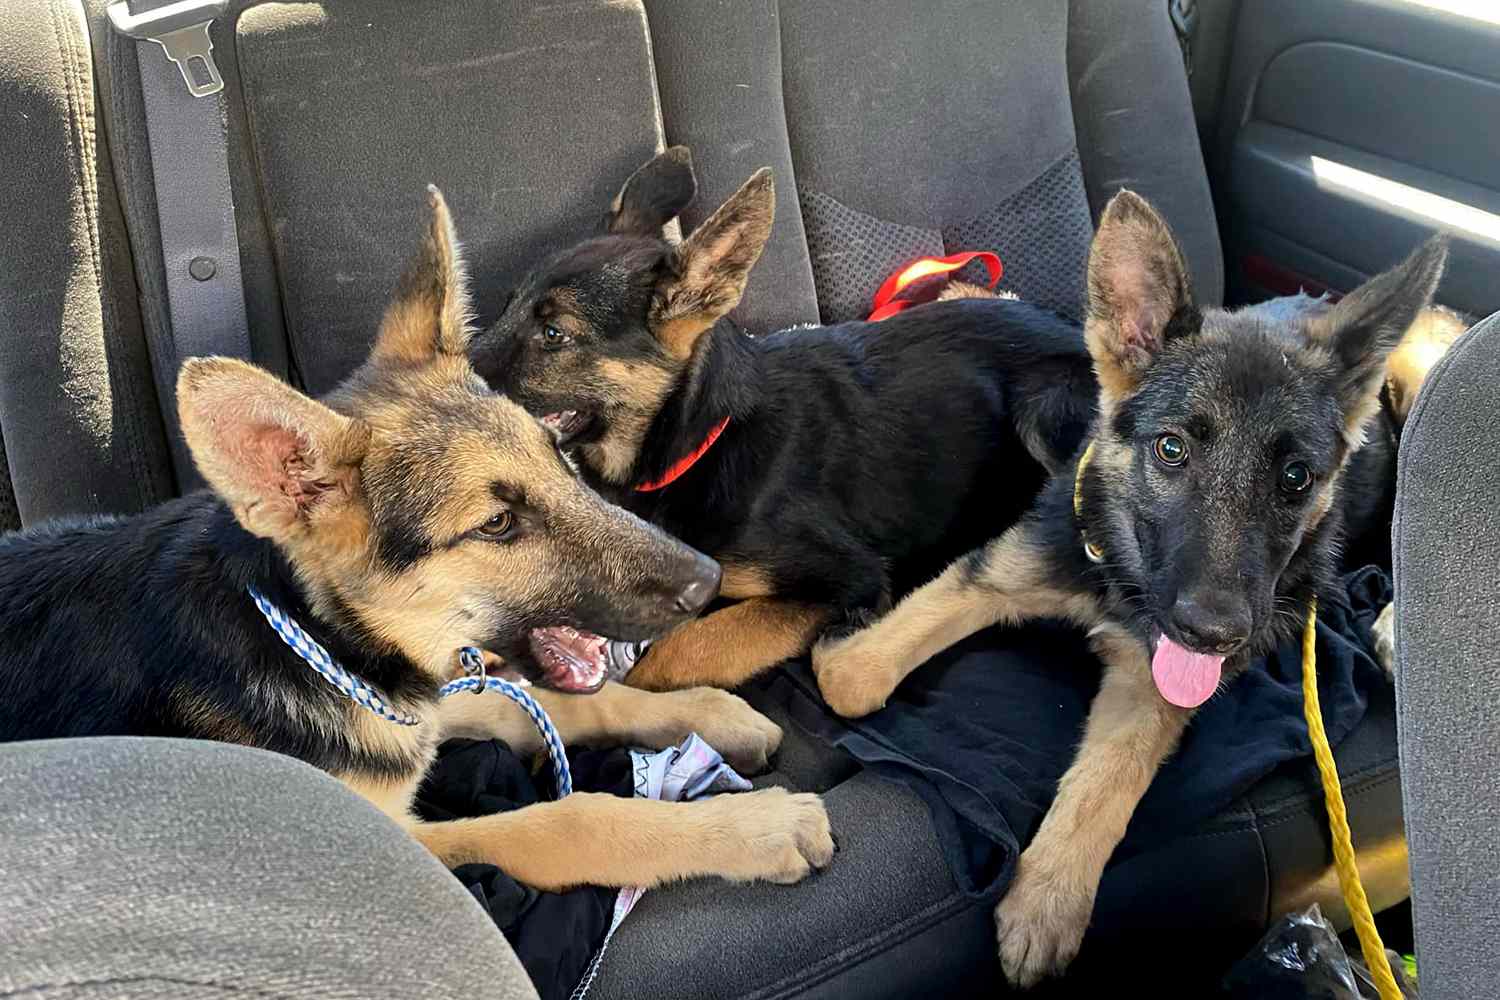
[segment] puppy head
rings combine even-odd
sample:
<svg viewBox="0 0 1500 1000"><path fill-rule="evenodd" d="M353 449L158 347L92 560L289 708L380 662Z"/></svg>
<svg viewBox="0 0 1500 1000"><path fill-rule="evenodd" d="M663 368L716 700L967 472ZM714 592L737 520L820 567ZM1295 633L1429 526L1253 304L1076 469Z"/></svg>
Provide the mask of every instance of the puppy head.
<svg viewBox="0 0 1500 1000"><path fill-rule="evenodd" d="M288 558L317 618L355 631L363 647L400 653L437 678L451 671L455 650L468 644L490 650L516 675L570 691L595 690L604 680L605 635L634 640L659 635L698 611L717 591L719 568L709 559L602 499L583 484L550 433L513 401L491 391L467 361L468 332L462 270L448 208L434 189L431 223L385 315L368 361L323 400L312 399L251 364L224 358L191 359L178 381L179 411L189 447L206 480L246 530L275 543Z"/></svg>
<svg viewBox="0 0 1500 1000"><path fill-rule="evenodd" d="M506 391L556 430L564 447L579 446L584 461L608 482L622 483L633 467L646 428L704 340L704 335L740 301L746 282L767 241L774 212L774 192L770 170L760 170L678 246L663 240L660 228L683 209L695 191L690 157L683 147L674 147L641 167L629 178L605 217L606 235L587 240L547 258L522 280L499 320L475 340L470 353L476 368L491 384Z"/></svg>
<svg viewBox="0 0 1500 1000"><path fill-rule="evenodd" d="M1272 321L1253 310L1234 313L1195 307L1183 259L1166 224L1144 200L1125 191L1106 208L1090 256L1087 338L1101 388L1101 417L1096 429L1094 510L1103 517L1099 529L1111 572L1132 592L1136 624L1154 642L1164 638L1194 654L1221 656L1270 647L1298 616L1280 603L1285 579L1305 572L1307 560L1331 553L1336 540L1318 529L1333 505L1342 471L1377 410L1388 357L1412 321L1428 306L1443 269L1446 248L1440 239L1426 244L1400 265L1366 283L1331 309L1300 319Z"/></svg>

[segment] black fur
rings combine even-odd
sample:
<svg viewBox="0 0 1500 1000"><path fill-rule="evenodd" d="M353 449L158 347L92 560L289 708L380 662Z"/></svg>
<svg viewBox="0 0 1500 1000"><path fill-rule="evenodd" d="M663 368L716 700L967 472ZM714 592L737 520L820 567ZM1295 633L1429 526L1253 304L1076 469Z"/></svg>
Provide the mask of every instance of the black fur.
<svg viewBox="0 0 1500 1000"><path fill-rule="evenodd" d="M1080 330L1040 308L1016 301L975 299L936 303L907 310L885 321L790 330L752 339L724 320L702 336L643 439L630 482L651 482L693 449L723 416L731 420L716 444L679 480L657 492L614 489L610 496L648 520L721 561L751 564L768 572L780 597L836 606L846 612L880 607L892 594L923 582L958 555L1019 516L1045 477L1016 430L1020 424L1047 429L1049 453L1082 434L1092 416L1089 373ZM502 320L474 342L475 368L539 415L568 404L566 398L528 393L527 368L557 361L527 344L526 302L546 289L566 285L594 315L598 280L580 280L579 256L594 258L606 239L531 277ZM595 342L576 351L643 361L652 353L643 299L620 297Z"/></svg>
<svg viewBox="0 0 1500 1000"><path fill-rule="evenodd" d="M280 641L245 592L252 584L302 625L339 661L356 666L361 677L382 691L392 703L408 708L435 699L435 686L402 656L376 653L352 617L339 624L323 625L308 610L290 567L272 543L245 532L220 499L205 490L129 518L102 517L51 523L0 538L0 732L8 740L73 736L123 735L225 738L223 731L206 732L183 698L188 695L244 727L260 747L294 756L333 773L354 772L393 777L410 773L416 761L376 756L347 737L348 702Z"/></svg>

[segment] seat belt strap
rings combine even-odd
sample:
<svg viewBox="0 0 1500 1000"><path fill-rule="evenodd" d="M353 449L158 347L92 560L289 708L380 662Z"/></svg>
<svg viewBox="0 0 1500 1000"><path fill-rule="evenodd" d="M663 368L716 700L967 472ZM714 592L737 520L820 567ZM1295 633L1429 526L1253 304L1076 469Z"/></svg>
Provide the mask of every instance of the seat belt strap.
<svg viewBox="0 0 1500 1000"><path fill-rule="evenodd" d="M176 357L157 370L173 373L162 402L173 400L176 371L187 357L215 354L250 359L251 353L229 171L227 111L222 78L213 58L209 24L227 8L227 0L118 0L107 9L114 30L135 40L144 104L168 298L172 346Z"/></svg>

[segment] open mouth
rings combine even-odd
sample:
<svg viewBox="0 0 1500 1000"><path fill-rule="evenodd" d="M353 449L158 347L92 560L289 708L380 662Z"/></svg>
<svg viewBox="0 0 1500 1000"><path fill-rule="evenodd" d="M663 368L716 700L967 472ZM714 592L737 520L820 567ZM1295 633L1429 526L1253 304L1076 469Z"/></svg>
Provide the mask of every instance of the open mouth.
<svg viewBox="0 0 1500 1000"><path fill-rule="evenodd" d="M532 629L529 635L530 648L542 675L538 682L544 686L568 693L591 693L601 688L607 678L608 662L608 639L564 625Z"/></svg>
<svg viewBox="0 0 1500 1000"><path fill-rule="evenodd" d="M557 435L561 444L565 445L578 436L590 426L592 419L588 414L574 409L568 409L546 414L540 421Z"/></svg>

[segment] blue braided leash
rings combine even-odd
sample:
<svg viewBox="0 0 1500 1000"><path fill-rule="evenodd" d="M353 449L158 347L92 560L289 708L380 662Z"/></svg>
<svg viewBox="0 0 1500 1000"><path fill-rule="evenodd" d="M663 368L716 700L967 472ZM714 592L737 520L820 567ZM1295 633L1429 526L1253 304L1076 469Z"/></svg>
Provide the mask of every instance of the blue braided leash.
<svg viewBox="0 0 1500 1000"><path fill-rule="evenodd" d="M556 779L558 799L569 795L573 789L570 769L559 734L543 709L522 687L510 681L485 675L482 655L476 647L463 647L459 652L460 662L469 676L452 681L440 688L438 697L446 697L465 691L477 692L483 689L496 691L513 701L527 714L542 736Z"/></svg>
<svg viewBox="0 0 1500 1000"><path fill-rule="evenodd" d="M342 666L310 635L294 620L266 598L253 585L247 589L257 607L284 643L330 684L358 704L388 721L401 725L414 726L421 722L416 716L392 708L376 690ZM556 778L558 799L572 793L571 773L559 734L541 706L517 684L498 678L485 676L482 653L475 647L463 647L459 652L460 663L469 676L450 682L438 690L439 697L447 697L465 691L494 690L518 704L538 729L544 741Z"/></svg>

